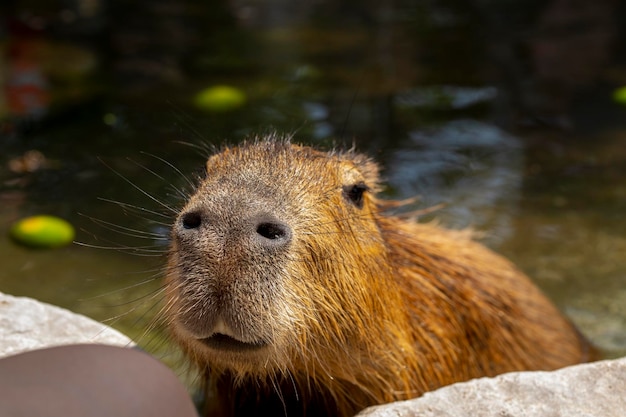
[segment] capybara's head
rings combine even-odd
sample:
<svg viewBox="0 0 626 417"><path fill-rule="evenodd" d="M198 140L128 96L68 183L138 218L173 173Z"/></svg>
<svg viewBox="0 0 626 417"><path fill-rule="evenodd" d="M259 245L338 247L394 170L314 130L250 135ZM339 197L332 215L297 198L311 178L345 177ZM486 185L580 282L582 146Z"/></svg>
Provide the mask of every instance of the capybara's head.
<svg viewBox="0 0 626 417"><path fill-rule="evenodd" d="M177 339L198 363L214 370L227 370L241 377L300 371L312 374L321 372L336 376L333 366L350 366L344 357L359 358L362 350L370 349L365 340L371 339L372 322L391 319L380 307L381 293L390 291L384 255L385 246L376 222L377 208L372 193L377 190L378 168L371 160L352 152L325 153L291 144L286 140L273 138L230 148L210 158L206 165L206 177L180 213L174 226L168 278L171 326Z"/></svg>

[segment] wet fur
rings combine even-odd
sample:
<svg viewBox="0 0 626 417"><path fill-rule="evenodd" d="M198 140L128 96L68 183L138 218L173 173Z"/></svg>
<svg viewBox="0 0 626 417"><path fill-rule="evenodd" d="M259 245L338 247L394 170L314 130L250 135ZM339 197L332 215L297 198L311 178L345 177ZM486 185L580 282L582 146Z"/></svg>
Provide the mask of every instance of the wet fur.
<svg viewBox="0 0 626 417"><path fill-rule="evenodd" d="M208 397L206 415L326 415L349 416L370 405L412 398L449 383L516 370L553 369L591 359L590 346L535 286L509 262L472 240L471 232L452 231L387 215L388 202L375 198L380 189L377 164L354 151L325 153L291 144L289 138L271 136L226 149L208 159L206 178L182 211L174 228L168 266L168 319L173 337L206 376ZM273 251L255 248L239 224L250 214L267 212L291 226L294 236L287 248ZM215 315L221 315L241 340L268 342L267 348L243 354L211 350L196 339L210 331ZM179 228L183 215L195 210L211 220L195 233ZM361 183L367 188L359 205L346 196L346 188Z"/></svg>

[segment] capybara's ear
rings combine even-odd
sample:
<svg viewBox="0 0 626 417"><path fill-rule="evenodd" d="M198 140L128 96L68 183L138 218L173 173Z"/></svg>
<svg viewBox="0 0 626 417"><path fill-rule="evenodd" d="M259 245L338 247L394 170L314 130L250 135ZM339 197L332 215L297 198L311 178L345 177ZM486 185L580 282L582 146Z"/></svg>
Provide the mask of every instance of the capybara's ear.
<svg viewBox="0 0 626 417"><path fill-rule="evenodd" d="M364 177L365 182L369 189L375 192L379 191L381 187L379 183L380 181L379 175L380 171L379 165L367 156L362 154L356 153L350 154L350 158L354 164Z"/></svg>

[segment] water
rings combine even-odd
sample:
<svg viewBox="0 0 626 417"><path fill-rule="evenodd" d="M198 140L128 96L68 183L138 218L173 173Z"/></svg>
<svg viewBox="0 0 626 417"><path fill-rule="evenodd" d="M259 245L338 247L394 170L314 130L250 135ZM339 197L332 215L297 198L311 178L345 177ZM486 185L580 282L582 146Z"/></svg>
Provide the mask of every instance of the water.
<svg viewBox="0 0 626 417"><path fill-rule="evenodd" d="M297 140L323 147L353 144L382 163L389 186L384 195L395 199L420 195L419 208L444 205L423 220L436 218L449 227L472 227L482 232L486 243L519 264L608 356L626 355L626 227L622 220L626 202L625 108L612 100L612 90L626 82L621 52L626 44L615 16L625 17L623 7L600 1L584 6L569 6L563 2L507 2L506 11L495 2L477 2L471 9L462 2L407 1L384 5L325 2L297 6L282 1L259 4L240 0L232 3L136 1L132 7L110 2L79 2L66 8L20 1L0 7L4 55L0 68L5 88L0 103L0 231L5 232L16 218L44 212L67 218L78 228L78 241L107 249L78 245L52 251L34 251L16 246L7 238L0 239L0 291L34 297L112 324L173 364L177 356L151 324L160 307L165 240L139 238L137 230L164 236L172 216L167 206L178 207L187 180L160 159L170 162L192 179L202 171L203 152L194 146L200 143L234 143L252 134L275 130L295 133ZM246 93L247 104L230 112L210 113L192 105L196 92L216 84L233 85ZM24 171L24 153L36 148L46 159L34 172Z"/></svg>

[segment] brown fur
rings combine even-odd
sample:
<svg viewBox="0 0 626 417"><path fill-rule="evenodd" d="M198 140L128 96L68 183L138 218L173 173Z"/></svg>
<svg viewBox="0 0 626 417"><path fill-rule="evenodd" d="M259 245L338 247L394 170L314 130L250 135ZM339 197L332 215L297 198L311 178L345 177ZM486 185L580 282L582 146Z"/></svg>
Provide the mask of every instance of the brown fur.
<svg viewBox="0 0 626 417"><path fill-rule="evenodd" d="M168 274L168 317L174 338L206 375L208 394L207 415L352 415L370 405L416 397L427 391L455 382L517 370L552 369L589 360L590 346L527 277L506 260L472 240L469 232L448 230L384 214L389 203L375 198L379 189L377 164L353 151L326 153L288 143L289 139L270 137L227 149L207 160L207 177L187 203L174 227ZM206 345L201 339L224 332L240 342L263 343L263 347L224 350ZM256 226L262 222L288 226L288 233L277 240L259 238ZM368 187L359 199L362 186Z"/></svg>

